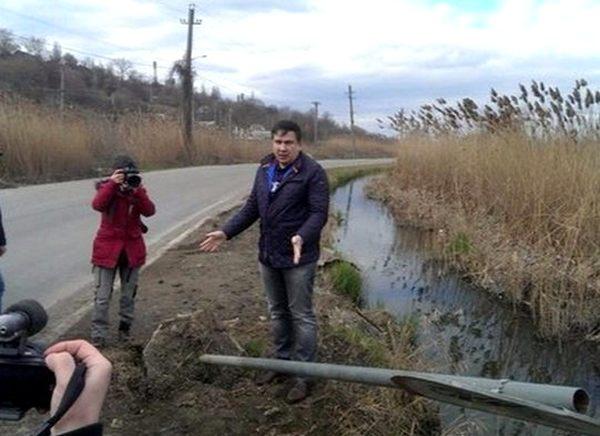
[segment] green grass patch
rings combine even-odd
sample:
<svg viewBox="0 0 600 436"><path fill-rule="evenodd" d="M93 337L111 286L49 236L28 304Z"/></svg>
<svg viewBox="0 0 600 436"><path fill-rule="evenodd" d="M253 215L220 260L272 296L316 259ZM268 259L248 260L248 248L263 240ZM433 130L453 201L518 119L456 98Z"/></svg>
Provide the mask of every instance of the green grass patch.
<svg viewBox="0 0 600 436"><path fill-rule="evenodd" d="M337 292L351 298L354 303L358 303L360 299L362 287L362 279L360 273L357 268L347 261L337 261L329 267L329 274L333 288Z"/></svg>
<svg viewBox="0 0 600 436"><path fill-rule="evenodd" d="M342 225L344 221L344 217L343 213L339 210L337 210L331 214L332 218L334 219L337 226L341 226Z"/></svg>
<svg viewBox="0 0 600 436"><path fill-rule="evenodd" d="M267 348L267 345L264 339L252 339L244 344L244 348L247 354L251 357L259 357L263 356Z"/></svg>
<svg viewBox="0 0 600 436"><path fill-rule="evenodd" d="M389 352L385 342L371 336L356 327L338 326L333 326L330 332L332 336L336 336L352 347L352 354L360 355L365 360L365 364L374 366L383 367L389 365Z"/></svg>
<svg viewBox="0 0 600 436"><path fill-rule="evenodd" d="M412 313L399 318L396 321L402 334L407 339L409 344L413 347L417 347L420 326L420 322L419 315Z"/></svg>
<svg viewBox="0 0 600 436"><path fill-rule="evenodd" d="M463 232L459 232L450 242L447 247L447 253L452 256L463 255L469 254L472 250L473 246L469 239L468 235Z"/></svg>

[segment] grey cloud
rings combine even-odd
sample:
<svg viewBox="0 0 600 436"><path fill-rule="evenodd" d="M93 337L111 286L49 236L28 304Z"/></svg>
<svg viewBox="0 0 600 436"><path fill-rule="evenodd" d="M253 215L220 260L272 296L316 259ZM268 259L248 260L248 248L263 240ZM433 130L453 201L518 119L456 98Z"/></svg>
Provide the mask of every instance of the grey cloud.
<svg viewBox="0 0 600 436"><path fill-rule="evenodd" d="M254 77L251 84L264 93L264 101L268 103L288 105L301 110L309 110L311 101L318 100L322 102L321 110L329 112L342 122L348 119L347 85L351 83L356 96L355 107L364 127L375 131L375 117L383 118L396 112L401 108L415 109L440 97L452 102L469 97L481 102L487 101L492 87L502 93L517 94L519 83L528 83L533 79L567 90L573 87L575 80L582 77L588 80L592 89L600 88L600 59L585 60L569 58L556 59L549 61L542 57L529 59L503 68L494 68L482 61L487 57L483 53L471 66L465 65L461 68L426 68L422 65L402 73L382 73L378 75L341 75L327 78L319 68L307 66ZM363 113L373 118L370 122L363 119Z"/></svg>

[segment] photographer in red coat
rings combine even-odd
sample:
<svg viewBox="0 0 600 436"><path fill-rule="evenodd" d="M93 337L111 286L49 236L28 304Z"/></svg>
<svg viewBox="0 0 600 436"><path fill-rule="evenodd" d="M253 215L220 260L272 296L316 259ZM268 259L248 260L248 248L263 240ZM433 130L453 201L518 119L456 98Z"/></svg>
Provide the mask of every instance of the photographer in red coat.
<svg viewBox="0 0 600 436"><path fill-rule="evenodd" d="M94 267L95 285L95 301L92 319L91 332L92 343L99 348L105 346L108 333L109 305L117 269L119 273L121 286L119 336L119 340L126 340L129 335L134 313L134 305L140 268L145 263L146 251L143 235L148 229L142 222L140 216L149 217L155 213L155 206L141 183L141 178L135 162L128 156L118 156L113 165L113 173L109 178L96 183L97 190L91 206L101 213L101 223L93 243L92 263Z"/></svg>

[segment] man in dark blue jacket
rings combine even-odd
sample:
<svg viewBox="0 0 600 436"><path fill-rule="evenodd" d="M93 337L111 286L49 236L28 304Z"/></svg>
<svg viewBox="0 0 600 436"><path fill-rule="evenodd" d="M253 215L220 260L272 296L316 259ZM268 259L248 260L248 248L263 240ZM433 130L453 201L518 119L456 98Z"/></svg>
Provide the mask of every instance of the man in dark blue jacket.
<svg viewBox="0 0 600 436"><path fill-rule="evenodd" d="M203 251L214 252L225 239L231 239L246 229L260 218L259 263L271 317L276 358L314 362L317 342L317 327L312 301L313 287L319 251L320 234L328 218L329 191L326 173L316 161L302 152L300 127L292 121L280 121L271 130L273 152L262 160L256 174L251 194L242 209L226 223L221 230L208 233L200 245ZM288 393L287 400L292 403L302 400L309 394L307 380L298 378ZM257 382L261 384L273 381L279 374L267 372Z"/></svg>

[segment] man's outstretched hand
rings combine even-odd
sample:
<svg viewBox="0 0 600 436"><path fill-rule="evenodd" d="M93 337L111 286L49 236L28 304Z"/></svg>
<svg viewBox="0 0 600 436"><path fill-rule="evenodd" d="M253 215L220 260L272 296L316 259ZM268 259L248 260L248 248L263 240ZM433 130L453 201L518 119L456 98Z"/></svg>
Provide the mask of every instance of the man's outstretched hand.
<svg viewBox="0 0 600 436"><path fill-rule="evenodd" d="M215 252L220 246L227 238L225 233L219 229L218 231L214 231L206 234L205 238L200 244L200 250L207 252Z"/></svg>
<svg viewBox="0 0 600 436"><path fill-rule="evenodd" d="M293 263L297 265L299 263L301 255L303 242L302 237L298 235L294 235L291 239L291 241L293 248Z"/></svg>

